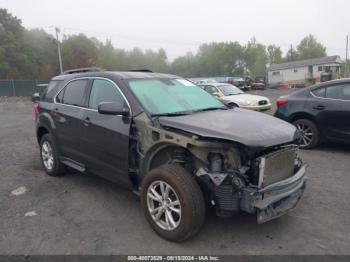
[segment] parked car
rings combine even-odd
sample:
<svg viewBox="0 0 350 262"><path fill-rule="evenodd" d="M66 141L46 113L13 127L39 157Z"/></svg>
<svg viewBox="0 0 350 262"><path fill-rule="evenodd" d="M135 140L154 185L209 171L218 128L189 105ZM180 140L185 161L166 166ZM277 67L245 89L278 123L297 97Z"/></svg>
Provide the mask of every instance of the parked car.
<svg viewBox="0 0 350 262"><path fill-rule="evenodd" d="M344 142L350 142L350 79L343 79L326 82L303 89L290 95L279 98L276 102L278 107L275 116L294 124L300 132L300 146L304 148L314 148L321 142L330 140Z"/></svg>
<svg viewBox="0 0 350 262"><path fill-rule="evenodd" d="M92 173L116 182L134 191L141 199L141 204L146 218L156 233L172 242L184 240L197 233L203 224L207 207L214 207L218 215L227 216L242 211L256 215L259 224L281 216L296 205L305 188L305 165L298 156L298 148L295 144L298 134L294 126L271 116L239 108L229 109L219 101L191 82L177 76L147 72L108 72L96 70L81 69L69 71L53 78L43 95L33 95L36 127L36 137L40 147L40 154L43 167L48 175L55 176L64 175L67 166L79 171Z"/></svg>
<svg viewBox="0 0 350 262"><path fill-rule="evenodd" d="M251 83L251 88L255 90L261 89L260 90L266 89L266 77L262 76L257 76L256 78L255 76L255 80Z"/></svg>
<svg viewBox="0 0 350 262"><path fill-rule="evenodd" d="M245 80L241 77L229 77L227 83L229 83L242 90L247 91L249 90L249 88L246 84Z"/></svg>
<svg viewBox="0 0 350 262"><path fill-rule="evenodd" d="M214 83L217 82L213 79L201 79L203 80L199 80L194 83L198 85L210 83Z"/></svg>
<svg viewBox="0 0 350 262"><path fill-rule="evenodd" d="M250 94L245 93L233 85L221 83L209 83L211 84L201 85L203 89L220 100L225 104L231 106L238 107L255 110L262 111L271 109L271 104L269 99L265 97L256 95Z"/></svg>

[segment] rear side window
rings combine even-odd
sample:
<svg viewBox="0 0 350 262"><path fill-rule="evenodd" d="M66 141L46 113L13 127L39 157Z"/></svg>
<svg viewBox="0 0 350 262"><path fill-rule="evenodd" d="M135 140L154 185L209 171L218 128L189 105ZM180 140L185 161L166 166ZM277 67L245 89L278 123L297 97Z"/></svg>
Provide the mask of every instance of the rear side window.
<svg viewBox="0 0 350 262"><path fill-rule="evenodd" d="M48 85L46 88L43 92L41 100L42 99L44 101L52 101L53 98L59 90L60 84L63 82L60 80L52 80Z"/></svg>
<svg viewBox="0 0 350 262"><path fill-rule="evenodd" d="M79 106L84 107L85 105L85 97L87 85L87 80L76 80L71 82L65 87L63 95L61 99L61 102L65 104Z"/></svg>
<svg viewBox="0 0 350 262"><path fill-rule="evenodd" d="M116 86L116 85L109 81L100 79L95 79L93 83L91 90L89 101L89 108L96 109L97 109L99 104L103 102L114 102L122 104L124 103L124 99L122 95Z"/></svg>
<svg viewBox="0 0 350 262"><path fill-rule="evenodd" d="M319 88L312 91L312 92L315 96L324 98L326 93L326 88Z"/></svg>

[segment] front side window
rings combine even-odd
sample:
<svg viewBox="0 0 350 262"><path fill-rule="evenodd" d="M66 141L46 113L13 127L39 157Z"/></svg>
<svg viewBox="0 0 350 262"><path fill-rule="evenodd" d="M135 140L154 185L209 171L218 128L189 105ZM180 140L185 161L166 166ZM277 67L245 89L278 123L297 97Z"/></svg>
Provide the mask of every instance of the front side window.
<svg viewBox="0 0 350 262"><path fill-rule="evenodd" d="M218 91L215 87L211 86L207 86L205 87L205 91L206 91L211 94L217 93Z"/></svg>
<svg viewBox="0 0 350 262"><path fill-rule="evenodd" d="M85 94L87 86L87 80L83 79L85 80L75 80L71 82L65 87L64 92L62 95L59 95L57 100L62 103L70 105L85 107Z"/></svg>
<svg viewBox="0 0 350 262"><path fill-rule="evenodd" d="M350 84L344 84L342 85L335 85L327 87L326 92L326 97L328 98L346 100L350 100Z"/></svg>
<svg viewBox="0 0 350 262"><path fill-rule="evenodd" d="M224 105L201 88L184 79L133 79L128 81L131 90L142 106L151 114L167 114L200 110L212 108L224 108Z"/></svg>
<svg viewBox="0 0 350 262"><path fill-rule="evenodd" d="M106 80L100 79L96 79L95 81L94 79L92 86L89 101L89 108L95 109L97 110L98 109L98 105L103 102L113 102L120 103L120 104L124 103L124 99L122 95L116 86L111 82Z"/></svg>

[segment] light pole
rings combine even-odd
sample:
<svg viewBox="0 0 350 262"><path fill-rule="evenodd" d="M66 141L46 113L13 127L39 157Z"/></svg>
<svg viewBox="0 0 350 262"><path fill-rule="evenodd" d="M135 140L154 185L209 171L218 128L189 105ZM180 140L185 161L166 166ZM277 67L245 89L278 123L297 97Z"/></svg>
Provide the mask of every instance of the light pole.
<svg viewBox="0 0 350 262"><path fill-rule="evenodd" d="M58 36L58 34L60 31L58 27L55 27L56 35L57 44L58 50L58 54L60 69L60 73L64 72L63 71L62 60L61 55L60 44Z"/></svg>

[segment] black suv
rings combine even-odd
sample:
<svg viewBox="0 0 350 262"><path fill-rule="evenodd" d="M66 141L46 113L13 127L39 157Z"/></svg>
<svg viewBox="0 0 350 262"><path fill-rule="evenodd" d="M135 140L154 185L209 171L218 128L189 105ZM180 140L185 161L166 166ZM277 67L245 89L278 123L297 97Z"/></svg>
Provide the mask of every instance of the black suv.
<svg viewBox="0 0 350 262"><path fill-rule="evenodd" d="M305 166L297 155L298 149L294 142L298 139L295 127L274 117L238 108L230 109L194 84L177 76L147 72L108 72L95 69L70 70L53 78L41 96L33 95L34 109L36 116L36 133L40 148L41 159L45 170L51 176L64 175L67 166L82 172L89 172L117 182L139 194L145 215L152 228L160 235L172 241L181 241L197 233L204 222L206 208L211 206L216 209L218 215L226 216L238 211L243 211L257 215L257 221L261 223L280 216L295 206L302 194L305 186Z"/></svg>

